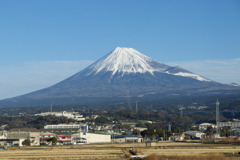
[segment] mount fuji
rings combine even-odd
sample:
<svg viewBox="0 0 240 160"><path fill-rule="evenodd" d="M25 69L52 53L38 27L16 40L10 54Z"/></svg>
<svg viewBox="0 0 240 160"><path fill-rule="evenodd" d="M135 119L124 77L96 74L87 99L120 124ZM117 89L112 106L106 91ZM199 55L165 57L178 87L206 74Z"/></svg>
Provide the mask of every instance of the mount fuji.
<svg viewBox="0 0 240 160"><path fill-rule="evenodd" d="M114 99L134 98L161 97L172 96L186 96L202 94L209 95L239 93L240 91L240 87L223 84L214 81L179 67L172 67L154 60L144 55L138 51L132 48L117 47L111 52L85 69L66 79L50 87L20 96L0 101L0 106L6 106L13 105L11 106L38 105L48 105L53 103L61 105L62 104L76 104L87 100L90 101L109 101Z"/></svg>

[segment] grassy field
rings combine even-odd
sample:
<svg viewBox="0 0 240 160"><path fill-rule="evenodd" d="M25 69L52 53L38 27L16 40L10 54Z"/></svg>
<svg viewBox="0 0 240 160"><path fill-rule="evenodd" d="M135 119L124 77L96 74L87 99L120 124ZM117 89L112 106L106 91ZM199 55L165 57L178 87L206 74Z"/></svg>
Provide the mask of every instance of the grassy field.
<svg viewBox="0 0 240 160"><path fill-rule="evenodd" d="M155 143L153 147L145 147L145 143L111 144L88 145L68 146L36 147L10 148L7 150L0 150L0 159L3 160L66 160L77 160L81 159L85 160L93 160L97 159L102 160L124 160L131 159L126 155L130 155L128 151L134 149L137 153L149 156L146 160L172 160L176 159L181 160L186 160L191 159L200 160L221 160L240 159L239 154L240 150L240 146L224 144L211 144L189 143L163 142Z"/></svg>

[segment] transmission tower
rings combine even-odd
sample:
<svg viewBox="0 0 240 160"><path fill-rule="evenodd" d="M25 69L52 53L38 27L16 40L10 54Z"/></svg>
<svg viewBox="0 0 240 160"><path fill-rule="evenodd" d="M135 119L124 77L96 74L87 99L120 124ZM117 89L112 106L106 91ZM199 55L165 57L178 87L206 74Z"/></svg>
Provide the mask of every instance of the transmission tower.
<svg viewBox="0 0 240 160"><path fill-rule="evenodd" d="M180 117L182 117L182 110L186 109L184 108L186 107L180 106L178 108L180 111Z"/></svg>
<svg viewBox="0 0 240 160"><path fill-rule="evenodd" d="M138 102L136 100L136 115L138 112Z"/></svg>
<svg viewBox="0 0 240 160"><path fill-rule="evenodd" d="M217 99L216 104L216 121L217 131L217 135L220 135L220 125L219 127L220 118L219 107L220 103Z"/></svg>
<svg viewBox="0 0 240 160"><path fill-rule="evenodd" d="M168 124L168 132L172 133L171 132L171 129L172 125L170 121Z"/></svg>

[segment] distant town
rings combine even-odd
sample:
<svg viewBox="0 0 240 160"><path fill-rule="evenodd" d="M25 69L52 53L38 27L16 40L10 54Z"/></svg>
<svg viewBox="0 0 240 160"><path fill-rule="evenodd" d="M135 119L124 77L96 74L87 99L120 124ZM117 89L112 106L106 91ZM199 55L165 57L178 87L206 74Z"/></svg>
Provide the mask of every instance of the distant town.
<svg viewBox="0 0 240 160"><path fill-rule="evenodd" d="M235 118L227 121L221 121L219 107L220 104L218 100L216 103L215 110L214 123L212 120L194 124L189 118L184 115L183 111L186 109L192 109L199 110L208 108L208 106L197 105L195 104L186 107L182 106L178 106L179 112L178 114L162 114L156 111L151 113L141 112L136 103L135 110L131 112L129 112L122 110L114 112L104 111L100 114L97 114L93 112L85 115L75 111L53 111L52 105L49 112L43 112L32 115L27 115L21 114L15 117L5 116L5 119L1 116L0 141L0 145L3 150L9 147L38 146L67 145L75 145L107 143L140 143L168 141L182 141L195 140L203 143L207 142L210 143L218 142L224 139L228 138L232 140L239 141L240 131L240 120ZM168 115L175 118L175 121L171 120L167 122L162 119ZM176 125L177 122L180 125Z"/></svg>

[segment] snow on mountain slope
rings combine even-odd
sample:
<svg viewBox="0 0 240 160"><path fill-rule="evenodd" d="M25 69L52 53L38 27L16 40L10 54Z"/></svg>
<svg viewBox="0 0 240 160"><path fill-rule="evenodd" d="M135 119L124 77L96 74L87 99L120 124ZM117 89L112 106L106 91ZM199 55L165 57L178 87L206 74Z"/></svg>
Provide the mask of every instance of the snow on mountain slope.
<svg viewBox="0 0 240 160"><path fill-rule="evenodd" d="M90 67L90 74L92 73L96 74L100 72L101 71L111 71L113 76L116 72L122 72L123 74L128 73L144 73L148 72L152 74L153 75L155 71L162 72L169 66L165 65L160 65L162 66L156 68L151 64L155 64L160 62L155 61L132 48L116 47L112 52L101 59L92 65Z"/></svg>
<svg viewBox="0 0 240 160"><path fill-rule="evenodd" d="M185 72L180 72L172 74L175 75L180 76L193 78L200 81L204 81L211 82L211 80L205 78L193 73Z"/></svg>
<svg viewBox="0 0 240 160"><path fill-rule="evenodd" d="M234 86L240 87L240 85L236 83L232 83L229 85Z"/></svg>
<svg viewBox="0 0 240 160"><path fill-rule="evenodd" d="M0 101L0 107L13 106L37 106L53 104L60 105L69 105L82 104L96 102L114 102L125 100L129 101L134 99L147 100L158 100L165 97L188 96L204 95L239 94L240 92L240 87L222 84L217 82L211 81L207 79L180 67L172 67L151 59L132 48L124 48L118 47L104 57L83 70L49 87L20 96Z"/></svg>
<svg viewBox="0 0 240 160"><path fill-rule="evenodd" d="M102 71L105 72L109 71L112 72L112 76L116 74L118 72L122 74L122 75L132 73L147 73L147 72L153 75L154 75L154 72L158 72L165 73L178 76L188 77L201 81L211 81L207 79L198 75L185 70L178 67L171 67L162 63L160 63L146 56L134 49L133 48L117 47L110 53L101 59L90 66L89 69L88 75L92 74L96 74ZM172 69L170 73L169 69Z"/></svg>

